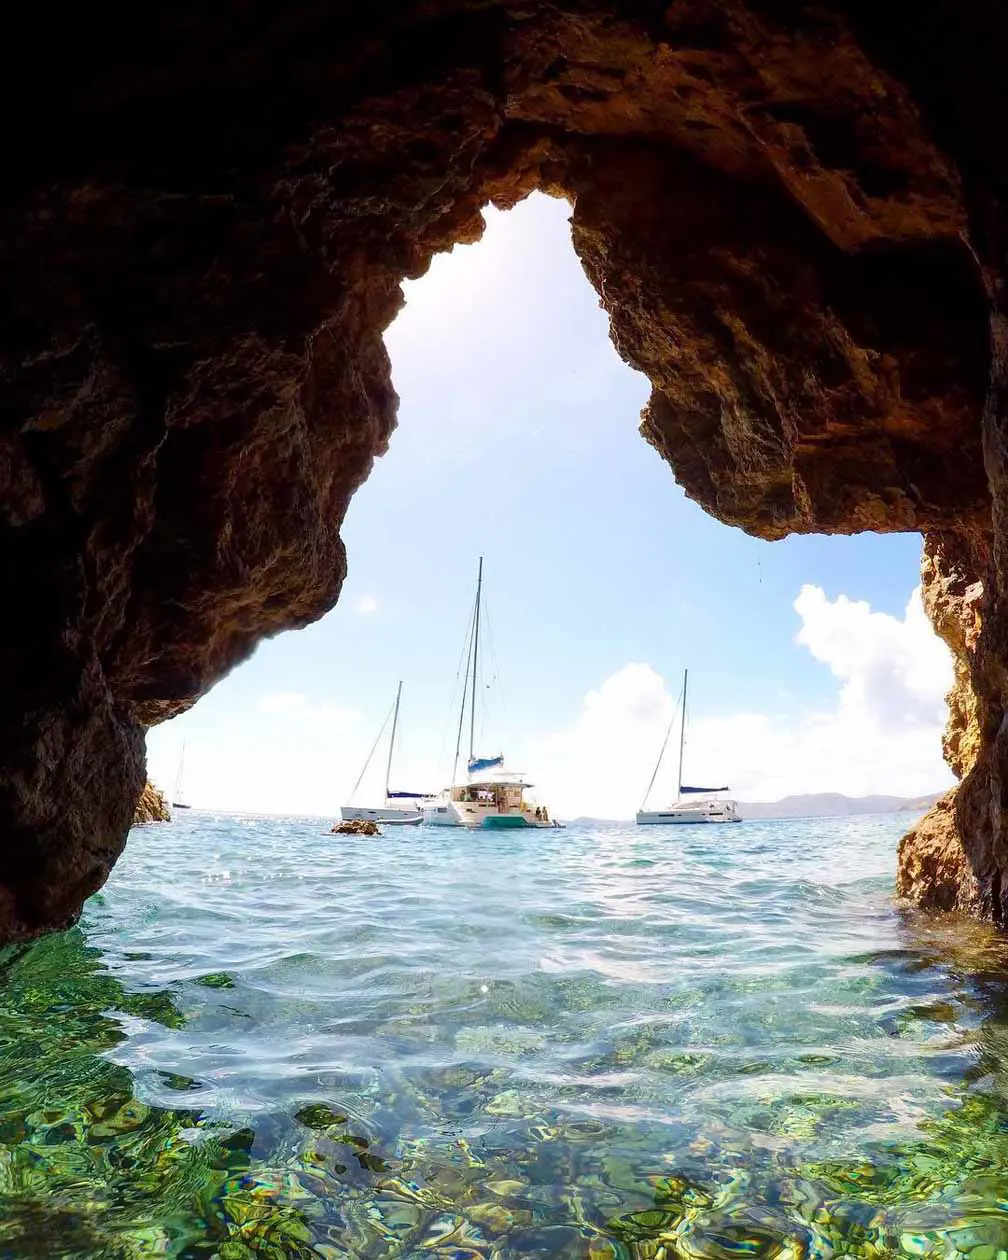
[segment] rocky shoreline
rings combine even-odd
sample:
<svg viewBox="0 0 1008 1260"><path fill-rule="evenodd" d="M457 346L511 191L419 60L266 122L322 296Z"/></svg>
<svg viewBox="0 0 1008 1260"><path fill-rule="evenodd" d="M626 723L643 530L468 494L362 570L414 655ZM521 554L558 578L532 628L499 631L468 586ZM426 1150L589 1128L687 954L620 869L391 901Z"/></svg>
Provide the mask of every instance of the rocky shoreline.
<svg viewBox="0 0 1008 1260"><path fill-rule="evenodd" d="M156 788L148 781L144 787L137 801L133 818L133 826L150 824L156 822L166 822L171 820L171 812L169 804L163 793Z"/></svg>
<svg viewBox="0 0 1008 1260"><path fill-rule="evenodd" d="M904 846L901 888L921 905L951 900L929 881L959 862L957 907L1002 923L1008 873L1008 321L1000 308L1008 291L1008 26L997 7L931 0L786 6L734 0L650 4L623 0L413 0L354 8L265 0L247 21L167 0L130 11L81 9L55 49L47 8L27 11L17 47L47 108L25 111L12 78L9 114L20 119L0 198L7 418L0 428L0 562L18 607L0 629L5 682L0 698L0 942L30 939L72 923L120 857L145 779L145 730L184 711L268 637L312 623L336 604L348 568L340 528L349 503L396 428L398 400L382 335L404 302L400 282L422 276L434 254L480 238L485 204L508 208L536 189L569 200L573 246L608 316L617 352L652 383L640 430L691 499L721 521L769 541L792 534L918 531L926 536L924 601L958 661L946 755L963 780L953 808L936 808L928 823L948 860L915 862L921 829Z"/></svg>

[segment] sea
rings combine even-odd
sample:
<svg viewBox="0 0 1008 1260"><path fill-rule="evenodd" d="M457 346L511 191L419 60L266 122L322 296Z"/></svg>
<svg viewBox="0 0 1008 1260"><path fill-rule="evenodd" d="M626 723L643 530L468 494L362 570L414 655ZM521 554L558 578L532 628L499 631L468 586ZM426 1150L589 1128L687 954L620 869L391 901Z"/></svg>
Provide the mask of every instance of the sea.
<svg viewBox="0 0 1008 1260"><path fill-rule="evenodd" d="M893 899L896 848L906 815L663 829L592 823L551 831L467 833L416 827L369 838L328 835L331 820L210 814L192 810L165 824L136 829L113 876L74 929L0 956L0 1257L168 1257L231 1260L298 1258L712 1260L931 1257L1008 1260L1008 944L983 926L911 914Z"/></svg>

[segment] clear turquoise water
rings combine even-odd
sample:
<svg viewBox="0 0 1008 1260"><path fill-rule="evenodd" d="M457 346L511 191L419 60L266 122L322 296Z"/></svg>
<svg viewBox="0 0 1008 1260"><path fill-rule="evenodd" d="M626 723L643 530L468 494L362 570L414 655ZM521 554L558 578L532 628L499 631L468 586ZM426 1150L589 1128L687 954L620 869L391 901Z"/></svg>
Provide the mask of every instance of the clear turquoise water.
<svg viewBox="0 0 1008 1260"><path fill-rule="evenodd" d="M88 904L80 929L0 957L0 1256L355 1257L631 1257L742 1260L746 1257L939 1256L1008 1260L1008 1128L1004 1100L1008 1046L1008 949L984 930L904 917L891 901L899 818L780 823L679 831L609 827L479 835L419 830L372 840L326 836L320 821L192 815L136 832L107 889Z"/></svg>

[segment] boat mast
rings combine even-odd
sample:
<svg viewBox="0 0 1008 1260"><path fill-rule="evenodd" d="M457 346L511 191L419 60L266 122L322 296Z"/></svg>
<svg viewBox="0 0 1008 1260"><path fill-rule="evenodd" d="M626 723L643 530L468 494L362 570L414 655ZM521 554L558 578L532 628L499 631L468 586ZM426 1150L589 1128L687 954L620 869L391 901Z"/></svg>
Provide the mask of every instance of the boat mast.
<svg viewBox="0 0 1008 1260"><path fill-rule="evenodd" d="M176 788L175 795L180 802L182 799L182 787L185 751L185 741L183 741L180 755L180 759L176 779Z"/></svg>
<svg viewBox="0 0 1008 1260"><path fill-rule="evenodd" d="M393 755L396 733L402 686L402 681L399 680L395 703L393 721L388 756L385 787L385 798L387 803L389 797L389 791L391 767Z"/></svg>
<svg viewBox="0 0 1008 1260"><path fill-rule="evenodd" d="M470 632L468 642L468 653L465 670L463 690L457 732L456 747L452 775L452 782L454 783L458 764L470 676L470 670L475 642L475 637L471 631L478 618L479 597L482 569L482 556L480 562L476 604L473 614L473 620L470 624ZM475 696L473 696L473 706L475 702Z"/></svg>
<svg viewBox="0 0 1008 1260"><path fill-rule="evenodd" d="M391 708L386 714L380 729L377 734L358 777L350 794L349 801L352 802L381 740L392 712ZM398 712L398 692L395 708ZM387 792L388 777L386 783ZM401 691L401 681L399 685Z"/></svg>
<svg viewBox="0 0 1008 1260"><path fill-rule="evenodd" d="M474 753L474 731L476 699L478 656L483 556L479 558L472 659L472 687L470 711L470 736L469 761L472 761Z"/></svg>
<svg viewBox="0 0 1008 1260"><path fill-rule="evenodd" d="M665 733L657 761L646 792L640 807L643 812L645 808L658 773L661 767L668 741L674 722L674 711L666 728Z"/></svg>
<svg viewBox="0 0 1008 1260"><path fill-rule="evenodd" d="M677 802L681 797L683 755L687 691L688 669L684 669L683 698L682 703L681 726L679 759L679 763L677 787Z"/></svg>

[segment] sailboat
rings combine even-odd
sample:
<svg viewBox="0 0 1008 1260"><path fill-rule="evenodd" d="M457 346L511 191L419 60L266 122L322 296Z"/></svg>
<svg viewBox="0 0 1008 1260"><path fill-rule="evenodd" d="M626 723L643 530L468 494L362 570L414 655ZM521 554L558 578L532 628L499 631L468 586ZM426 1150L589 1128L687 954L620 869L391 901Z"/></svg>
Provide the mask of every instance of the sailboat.
<svg viewBox="0 0 1008 1260"><path fill-rule="evenodd" d="M183 798L183 777L185 750L185 743L183 740L180 756L176 779L174 796L172 802L172 807L178 809L187 809L191 807Z"/></svg>
<svg viewBox="0 0 1008 1260"><path fill-rule="evenodd" d="M400 679L392 712L392 724L386 768L384 805L380 807L360 807L349 804L340 807L342 821L367 820L388 825L417 825L423 820L419 803L426 798L427 794L405 791L390 791L390 785L392 765L403 684ZM350 795L352 801L369 766L389 719L387 714ZM408 800L409 804L399 804Z"/></svg>
<svg viewBox="0 0 1008 1260"><path fill-rule="evenodd" d="M561 825L550 819L546 808L525 798L525 792L533 786L525 781L522 774L505 769L503 754L488 757L475 755L475 719L481 619L483 560L480 556L470 644L458 726L452 785L437 796L424 801L422 807L424 821L427 825L474 828L533 828L556 827ZM465 782L456 781L467 702L469 706L469 751Z"/></svg>
<svg viewBox="0 0 1008 1260"><path fill-rule="evenodd" d="M729 791L728 787L704 787L683 785L682 778L688 676L688 669L684 671L680 728L679 764L676 800L662 810L647 810L647 802L662 763L674 720L674 715L667 728L657 763L641 807L636 816L637 825L655 825L741 822L736 800L721 798L720 794ZM684 797L693 798L684 801Z"/></svg>

